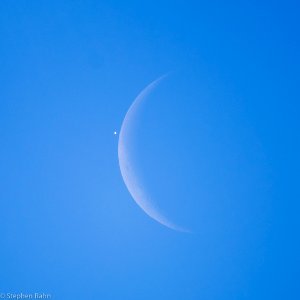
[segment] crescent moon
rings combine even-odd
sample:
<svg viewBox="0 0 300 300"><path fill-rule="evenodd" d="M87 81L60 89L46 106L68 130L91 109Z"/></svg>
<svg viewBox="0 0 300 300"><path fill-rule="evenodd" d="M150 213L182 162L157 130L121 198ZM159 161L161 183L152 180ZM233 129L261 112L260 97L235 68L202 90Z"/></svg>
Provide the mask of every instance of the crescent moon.
<svg viewBox="0 0 300 300"><path fill-rule="evenodd" d="M138 176L134 163L134 157L132 149L131 137L133 136L136 129L135 124L137 118L139 114L139 109L145 101L147 97L167 75L163 75L151 83L138 95L129 108L123 120L120 132L118 146L118 155L120 171L125 184L129 192L134 200L147 215L159 223L173 230L183 232L189 232L189 231L171 222L167 217L163 215L155 205L143 186L141 181Z"/></svg>

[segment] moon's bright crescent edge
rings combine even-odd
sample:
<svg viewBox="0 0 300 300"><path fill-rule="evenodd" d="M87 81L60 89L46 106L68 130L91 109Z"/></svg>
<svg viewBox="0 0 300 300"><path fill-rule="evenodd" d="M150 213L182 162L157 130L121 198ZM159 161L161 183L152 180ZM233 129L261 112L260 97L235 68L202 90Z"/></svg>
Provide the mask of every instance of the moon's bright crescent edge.
<svg viewBox="0 0 300 300"><path fill-rule="evenodd" d="M127 188L132 197L135 201L146 214L156 221L165 226L171 229L178 231L185 232L190 232L183 228L178 226L173 223L160 213L158 209L155 207L139 182L139 178L135 172L134 167L128 145L128 138L134 130L131 125L132 122L138 114L138 109L140 105L154 88L168 75L163 75L151 83L143 89L133 102L129 108L123 120L119 136L118 151L119 165L122 177Z"/></svg>

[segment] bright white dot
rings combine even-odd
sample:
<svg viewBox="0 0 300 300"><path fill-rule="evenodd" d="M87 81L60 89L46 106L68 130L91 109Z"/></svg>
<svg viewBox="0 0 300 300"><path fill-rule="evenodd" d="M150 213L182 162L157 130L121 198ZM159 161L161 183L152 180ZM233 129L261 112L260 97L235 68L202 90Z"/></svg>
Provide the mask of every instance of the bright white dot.
<svg viewBox="0 0 300 300"><path fill-rule="evenodd" d="M117 135L117 133L118 132L114 131L114 135Z"/></svg>

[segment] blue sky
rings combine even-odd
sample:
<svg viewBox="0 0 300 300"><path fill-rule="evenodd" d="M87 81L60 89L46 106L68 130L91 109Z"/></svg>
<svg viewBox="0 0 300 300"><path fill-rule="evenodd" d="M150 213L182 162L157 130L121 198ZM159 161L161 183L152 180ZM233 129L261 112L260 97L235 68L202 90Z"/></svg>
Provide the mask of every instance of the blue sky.
<svg viewBox="0 0 300 300"><path fill-rule="evenodd" d="M37 292L51 293L53 299L218 299L299 299L299 128L299 4L295 1L77 1L5 1L0 2L0 139L0 219L0 293ZM163 212L179 224L187 224L193 228L194 234L178 233L162 226L147 216L130 197L120 173L117 152L118 138L113 132L119 132L125 113L139 92L152 81L168 72L172 72L151 95L141 115L136 144L136 160L147 189Z"/></svg>

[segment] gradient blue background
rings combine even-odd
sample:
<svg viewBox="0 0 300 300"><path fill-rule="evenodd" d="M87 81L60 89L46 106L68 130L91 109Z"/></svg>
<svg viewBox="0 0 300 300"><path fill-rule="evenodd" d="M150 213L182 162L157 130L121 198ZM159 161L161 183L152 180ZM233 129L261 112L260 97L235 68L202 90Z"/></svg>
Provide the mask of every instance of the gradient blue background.
<svg viewBox="0 0 300 300"><path fill-rule="evenodd" d="M29 1L4 1L0 2L0 207L0 292L38 292L51 293L53 299L295 299L300 298L299 273L299 70L299 4L295 1ZM195 109L187 112L201 112L202 106L208 109L206 121L221 136L229 130L234 145L239 145L243 132L252 133L259 146L262 160L258 164L263 180L256 183L263 187L255 197L236 198L232 205L216 206L217 211L207 202L209 216L216 216L212 223L208 223L201 234L180 234L163 227L146 216L132 200L121 178L117 156L117 137L112 133L119 130L124 114L135 97L148 83L166 72L181 69L194 70L193 84L199 87L202 96L190 102ZM173 141L194 140L197 132L183 126ZM245 151L248 139L244 138L241 152L248 166L254 156ZM212 155L205 160L207 170L218 171ZM155 144L157 140L166 141L158 130L148 141ZM163 116L164 124L174 124L172 112ZM178 84L189 90L189 81L179 77ZM179 99L172 108L178 111L186 106ZM202 120L195 115L184 114L186 120ZM156 157L164 168L166 155ZM226 127L219 116L228 115ZM170 80L169 93L177 85ZM231 207L236 213L230 218ZM195 87L191 96L197 95Z"/></svg>

